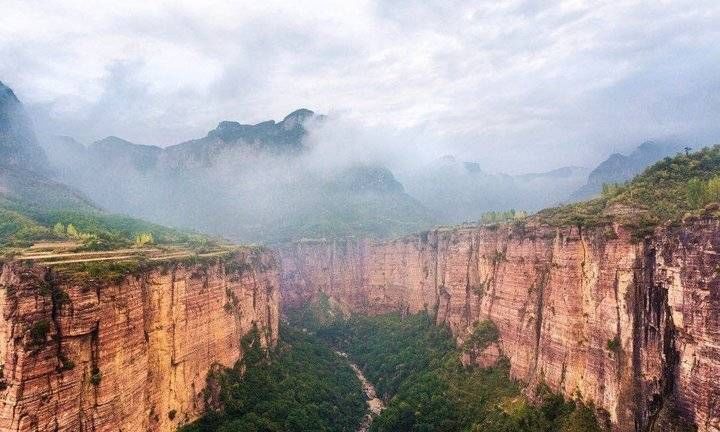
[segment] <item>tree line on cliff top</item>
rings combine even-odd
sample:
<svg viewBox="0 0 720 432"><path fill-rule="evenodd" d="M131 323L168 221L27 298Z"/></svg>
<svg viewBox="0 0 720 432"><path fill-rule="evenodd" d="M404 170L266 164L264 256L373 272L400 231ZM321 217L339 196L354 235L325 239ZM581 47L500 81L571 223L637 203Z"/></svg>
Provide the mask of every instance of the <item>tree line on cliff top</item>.
<svg viewBox="0 0 720 432"><path fill-rule="evenodd" d="M543 210L533 217L540 222L558 226L569 225L592 226L614 222L618 222L633 229L640 236L649 233L657 225L667 223L676 224L684 218L719 214L714 203L720 202L720 146L705 148L696 152L664 158L627 183L605 185L601 196L595 199L574 204Z"/></svg>

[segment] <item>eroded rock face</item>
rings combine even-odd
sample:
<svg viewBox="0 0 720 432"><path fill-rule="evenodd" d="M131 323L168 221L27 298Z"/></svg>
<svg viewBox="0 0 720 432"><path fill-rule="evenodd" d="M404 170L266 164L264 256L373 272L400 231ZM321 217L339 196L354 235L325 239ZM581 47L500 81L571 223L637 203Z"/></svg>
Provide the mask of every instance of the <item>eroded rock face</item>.
<svg viewBox="0 0 720 432"><path fill-rule="evenodd" d="M241 356L240 337L257 324L267 345L276 344L278 333L279 273L274 258L268 252L242 251L230 260L204 265L169 264L117 280L104 282L73 278L43 267L29 267L17 262L5 264L0 275L0 336L0 358L3 362L3 389L0 393L0 431L173 431L179 426L198 417L205 408L203 393L208 370L217 363L230 367Z"/></svg>
<svg viewBox="0 0 720 432"><path fill-rule="evenodd" d="M695 421L700 431L720 431L720 255L720 222L712 220L693 223L691 227L673 230L671 235L658 236L652 245L655 258L654 283L666 290L667 314L666 319L671 325L665 327L672 351L674 367L668 372L672 378L672 388L679 408Z"/></svg>
<svg viewBox="0 0 720 432"><path fill-rule="evenodd" d="M451 329L460 344L470 334L474 322L490 318L500 331L499 351L510 359L511 375L526 382L530 394L540 381L569 397L579 397L600 407L617 431L649 430L664 402L673 399L683 417L696 423L700 431L720 431L720 280L716 271L720 263L720 228L717 220L704 220L679 228L659 229L652 238L636 242L629 232L615 226L591 229L538 227L464 228L434 231L387 242L364 240L298 243L282 248L282 295L289 305L302 303L322 291L351 311L373 314L391 311L412 312L427 310Z"/></svg>

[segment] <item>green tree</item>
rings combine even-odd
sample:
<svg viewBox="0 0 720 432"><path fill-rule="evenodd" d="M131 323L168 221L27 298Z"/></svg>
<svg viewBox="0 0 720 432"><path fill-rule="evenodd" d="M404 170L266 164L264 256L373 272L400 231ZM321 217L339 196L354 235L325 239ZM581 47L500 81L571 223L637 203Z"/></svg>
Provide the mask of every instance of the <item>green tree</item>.
<svg viewBox="0 0 720 432"><path fill-rule="evenodd" d="M363 417L366 406L364 395L360 384L346 360L336 354L318 337L288 328L283 323L280 328L280 341L277 348L268 350L262 346L262 333L255 327L241 339L243 357L234 367L215 371L208 377L208 381L220 387L220 400L223 407L220 412L210 413L198 421L181 429L182 432L290 432L313 431L342 432L355 430Z"/></svg>
<svg viewBox="0 0 720 432"><path fill-rule="evenodd" d="M688 203L691 208L697 208L701 207L704 203L705 185L703 181L697 178L694 178L688 181L687 190L687 195Z"/></svg>
<svg viewBox="0 0 720 432"><path fill-rule="evenodd" d="M720 176L715 176L708 181L705 187L705 194L704 192L705 203L714 202L720 202Z"/></svg>
<svg viewBox="0 0 720 432"><path fill-rule="evenodd" d="M145 245L152 244L154 244L154 238L152 233L148 232L144 232L136 235L135 240L135 244L137 247L141 247Z"/></svg>
<svg viewBox="0 0 720 432"><path fill-rule="evenodd" d="M67 234L71 237L76 238L80 237L80 234L73 224L68 224L67 229Z"/></svg>
<svg viewBox="0 0 720 432"><path fill-rule="evenodd" d="M617 194L620 190L620 185L617 183L603 183L602 187L602 191L601 193L602 197L607 198L611 197Z"/></svg>
<svg viewBox="0 0 720 432"><path fill-rule="evenodd" d="M54 233L59 236L64 236L66 233L65 226L61 223L59 222L54 225L53 230Z"/></svg>

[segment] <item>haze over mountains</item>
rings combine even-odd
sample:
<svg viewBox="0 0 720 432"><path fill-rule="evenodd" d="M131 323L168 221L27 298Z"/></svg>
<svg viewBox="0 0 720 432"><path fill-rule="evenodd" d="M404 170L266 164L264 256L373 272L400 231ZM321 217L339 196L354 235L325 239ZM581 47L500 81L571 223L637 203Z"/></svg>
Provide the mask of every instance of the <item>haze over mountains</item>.
<svg viewBox="0 0 720 432"><path fill-rule="evenodd" d="M65 136L45 145L62 180L84 191L103 207L116 212L124 212L170 225L188 227L238 240L249 241L277 241L303 237L369 234L385 236L426 228L436 222L431 214L416 200L406 194L403 187L386 168L359 164L345 167L319 166L310 160L315 156L304 140L307 125L322 123L325 119L304 108L287 115L281 122L267 121L252 126L224 120L205 137L165 148L136 145L115 137L109 137L85 147Z"/></svg>
<svg viewBox="0 0 720 432"><path fill-rule="evenodd" d="M0 161L0 165L35 169L42 172L47 169L47 161L36 139L32 124L21 103L12 90L0 81L0 153L3 157Z"/></svg>
<svg viewBox="0 0 720 432"><path fill-rule="evenodd" d="M21 103L10 88L0 82L0 210L21 206L30 210L47 209L89 209L93 206L80 192L68 187L52 178L51 165L37 140L32 124ZM4 232L4 224L0 229L0 235Z"/></svg>
<svg viewBox="0 0 720 432"><path fill-rule="evenodd" d="M628 156L614 154L591 172L584 167L564 167L552 171L519 175L494 174L483 171L479 162L463 161L447 155L428 164L410 165L394 172L390 168L392 161L345 160L340 163L327 155L328 145L322 131L336 119L304 109L294 111L278 122L271 120L252 125L223 120L203 137L164 148L132 143L114 135L85 146L70 137L54 137L43 140L41 148L20 102L8 87L2 86L1 141L4 165L39 172L43 176L4 173L4 192L33 190L28 185L41 177L62 187L61 196L74 198L70 202L88 202L82 195L108 211L126 214L175 227L190 228L244 242L279 242L291 239L359 235L386 237L426 229L434 225L477 221L483 212L516 209L532 211L561 203L590 197L599 192L603 183L624 182L651 163L681 149L678 143L645 143Z"/></svg>
<svg viewBox="0 0 720 432"><path fill-rule="evenodd" d="M416 169L402 178L410 194L416 197L445 223L455 223L478 220L482 213L490 211L501 211L511 209L519 209L530 211L557 204L584 183L587 178L588 170L581 167L564 167L549 172L518 175L494 174L484 172L480 167L479 163L459 161L454 156L446 156L429 164Z"/></svg>
<svg viewBox="0 0 720 432"><path fill-rule="evenodd" d="M684 147L682 143L671 141L648 141L643 143L631 153L627 155L617 153L613 154L600 164L590 173L586 184L570 196L570 201L578 201L591 198L598 195L601 191L603 184L622 183L631 179L653 163L663 158L683 151Z"/></svg>

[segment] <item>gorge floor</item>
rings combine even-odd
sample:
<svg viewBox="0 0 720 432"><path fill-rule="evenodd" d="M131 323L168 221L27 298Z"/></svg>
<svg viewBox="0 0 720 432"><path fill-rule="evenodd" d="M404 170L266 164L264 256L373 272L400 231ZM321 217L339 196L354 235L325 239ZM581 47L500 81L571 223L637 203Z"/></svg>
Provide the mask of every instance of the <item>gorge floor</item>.
<svg viewBox="0 0 720 432"><path fill-rule="evenodd" d="M322 301L317 305L311 305L291 315L290 321L298 328L306 329L341 353L345 353L373 386L377 396L386 406L373 420L367 430L373 432L408 431L471 431L498 432L521 431L531 432L552 431L600 431L592 409L580 403L565 400L542 387L537 389L538 397L532 402L521 393L521 384L509 378L507 361L502 359L494 366L484 368L462 365L462 348L457 347L447 328L435 325L428 314L422 313L411 315L389 314L374 316L353 315L344 319L340 314L326 311Z"/></svg>
<svg viewBox="0 0 720 432"><path fill-rule="evenodd" d="M377 397L377 393L375 387L365 376L360 368L350 360L347 353L339 351L335 351L336 354L346 359L353 370L357 378L361 382L367 401L367 412L364 417L362 422L356 432L368 432L374 418L382 412L385 408L385 402L381 399Z"/></svg>

